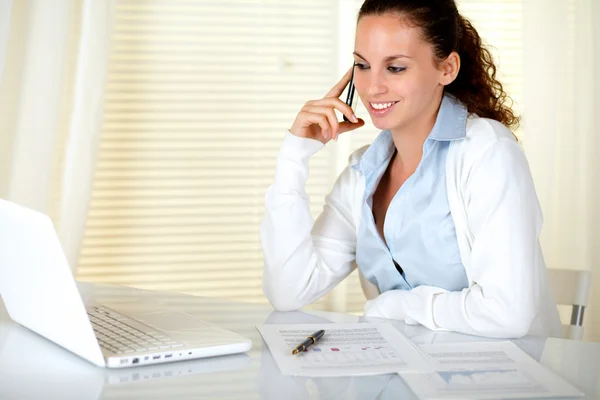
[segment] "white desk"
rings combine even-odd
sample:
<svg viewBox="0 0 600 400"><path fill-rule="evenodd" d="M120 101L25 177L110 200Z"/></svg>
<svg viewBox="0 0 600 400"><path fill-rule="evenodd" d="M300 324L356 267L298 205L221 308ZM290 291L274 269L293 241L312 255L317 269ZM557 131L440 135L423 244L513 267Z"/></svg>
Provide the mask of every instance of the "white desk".
<svg viewBox="0 0 600 400"><path fill-rule="evenodd" d="M362 317L324 312L305 312L279 313L266 306L165 293L157 299L167 305L176 306L195 316L241 334L253 340L253 348L248 354L118 370L98 368L11 321L0 300L0 399L69 399L86 400L109 399L327 399L416 399L398 375L344 378L296 378L281 375L272 357L255 328L256 324L271 323L359 322ZM514 342L546 366L586 393L586 399L600 399L600 344L549 338L527 337ZM151 296L156 300L156 293L111 286L82 284L84 297L135 308L130 296ZM451 333L434 333L424 328L395 323L396 327L416 343L480 341L489 339Z"/></svg>

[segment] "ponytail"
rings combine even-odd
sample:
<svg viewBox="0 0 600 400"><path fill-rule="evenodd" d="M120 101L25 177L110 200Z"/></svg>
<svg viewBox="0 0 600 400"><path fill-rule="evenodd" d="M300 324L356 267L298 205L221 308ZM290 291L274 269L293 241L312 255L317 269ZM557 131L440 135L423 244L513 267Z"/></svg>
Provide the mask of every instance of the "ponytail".
<svg viewBox="0 0 600 400"><path fill-rule="evenodd" d="M515 129L519 126L520 119L507 104L513 101L503 89L502 85L496 78L497 69L493 61L490 51L482 45L481 38L469 20L459 15L458 34L458 45L456 50L461 60L460 70L455 80L445 87L445 91L453 95L463 103L471 113L476 113L479 117L490 118L496 120L511 128Z"/></svg>

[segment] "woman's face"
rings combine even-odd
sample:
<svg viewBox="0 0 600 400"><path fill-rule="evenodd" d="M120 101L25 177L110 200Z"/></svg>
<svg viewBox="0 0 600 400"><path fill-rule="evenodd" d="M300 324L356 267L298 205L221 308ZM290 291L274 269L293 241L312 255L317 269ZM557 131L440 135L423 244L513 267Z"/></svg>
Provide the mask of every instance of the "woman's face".
<svg viewBox="0 0 600 400"><path fill-rule="evenodd" d="M420 28L412 26L397 15L388 14L377 16L364 16L358 22L356 32L354 57L356 65L354 73L354 79L356 90L369 113L375 126L383 130L405 130L418 125L423 118L429 118L436 114L443 91L442 79L444 72L436 67L432 45L422 39Z"/></svg>

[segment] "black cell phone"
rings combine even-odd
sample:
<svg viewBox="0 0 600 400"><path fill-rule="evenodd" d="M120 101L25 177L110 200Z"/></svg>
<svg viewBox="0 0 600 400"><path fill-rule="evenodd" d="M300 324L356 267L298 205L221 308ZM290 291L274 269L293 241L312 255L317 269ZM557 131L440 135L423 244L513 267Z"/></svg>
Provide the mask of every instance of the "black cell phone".
<svg viewBox="0 0 600 400"><path fill-rule="evenodd" d="M345 103L352 108L354 94L355 90L354 81L354 74L355 64L353 64L351 77L348 88L347 95ZM343 115L343 120L346 122L352 122L345 116L347 115Z"/></svg>

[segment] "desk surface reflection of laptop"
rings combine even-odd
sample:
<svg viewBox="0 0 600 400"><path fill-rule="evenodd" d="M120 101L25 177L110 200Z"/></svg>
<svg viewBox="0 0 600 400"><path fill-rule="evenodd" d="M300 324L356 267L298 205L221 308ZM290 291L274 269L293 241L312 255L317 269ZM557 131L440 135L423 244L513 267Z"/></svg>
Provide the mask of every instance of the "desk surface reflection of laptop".
<svg viewBox="0 0 600 400"><path fill-rule="evenodd" d="M11 319L96 365L103 367L118 368L208 357L245 352L251 349L251 340L178 311L170 309L157 309L154 304L128 315L116 309L89 301L84 304L50 218L42 213L0 199L0 294Z"/></svg>

